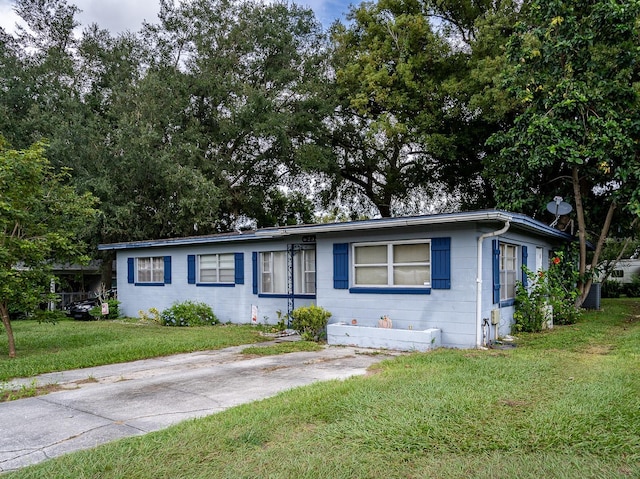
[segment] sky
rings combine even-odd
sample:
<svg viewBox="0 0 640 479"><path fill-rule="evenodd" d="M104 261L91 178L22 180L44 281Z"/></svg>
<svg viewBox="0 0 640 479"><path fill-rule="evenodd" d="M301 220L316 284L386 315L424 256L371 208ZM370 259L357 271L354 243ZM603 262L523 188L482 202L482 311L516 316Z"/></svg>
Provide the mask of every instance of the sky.
<svg viewBox="0 0 640 479"><path fill-rule="evenodd" d="M127 31L137 32L145 20L150 23L156 23L159 9L159 0L68 0L67 3L77 5L82 11L77 18L84 27L96 22L100 27L108 30L115 34ZM322 24L327 29L335 19L343 20L351 3L359 3L354 0L298 0L298 4L310 7L314 10L317 18ZM0 26L9 32L13 31L15 23L18 18L13 11L14 0L0 0Z"/></svg>

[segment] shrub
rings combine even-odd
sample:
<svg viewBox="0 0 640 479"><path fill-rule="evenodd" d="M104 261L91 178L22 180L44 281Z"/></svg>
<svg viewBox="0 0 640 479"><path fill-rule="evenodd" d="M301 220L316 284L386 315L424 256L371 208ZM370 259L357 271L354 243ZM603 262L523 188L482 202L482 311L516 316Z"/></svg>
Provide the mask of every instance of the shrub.
<svg viewBox="0 0 640 479"><path fill-rule="evenodd" d="M43 310L39 310L34 313L33 317L40 323L48 323L55 324L60 321L67 319L66 315L63 311L57 310L50 311L46 310L42 311Z"/></svg>
<svg viewBox="0 0 640 479"><path fill-rule="evenodd" d="M624 294L628 297L634 297L632 298L640 297L640 275L634 274L632 277L631 283L624 284L623 289Z"/></svg>
<svg viewBox="0 0 640 479"><path fill-rule="evenodd" d="M292 320L292 328L298 332L303 340L308 341L318 341L324 337L326 328L328 321L332 314L323 308L315 305L311 305L306 307L300 307L293 310L291 314Z"/></svg>
<svg viewBox="0 0 640 479"><path fill-rule="evenodd" d="M623 288L621 283L617 281L612 280L608 280L603 282L601 288L601 298L619 298L622 293Z"/></svg>
<svg viewBox="0 0 640 479"><path fill-rule="evenodd" d="M547 297L547 292L544 286L544 275L534 275L530 270L525 270L529 281L531 284L530 289L525 288L521 282L517 282L516 287L515 310L513 315L514 321L514 332L538 332L542 330L542 325L547 319L545 313L548 304Z"/></svg>
<svg viewBox="0 0 640 479"><path fill-rule="evenodd" d="M160 316L162 326L199 326L219 324L219 320L215 315L211 307L205 303L195 302L187 300L182 302L176 302L170 308L163 310Z"/></svg>
<svg viewBox="0 0 640 479"><path fill-rule="evenodd" d="M582 312L574 305L579 293L576 288L577 278L577 273L573 267L572 262L565 259L564 253L557 252L551 262L548 270L535 273L523 267L530 284L530 288L525 288L521 283L517 283L516 296L516 310L514 314L514 331L537 332L541 330L543 324L546 320L546 305L552 306L554 324L574 324L579 318Z"/></svg>
<svg viewBox="0 0 640 479"><path fill-rule="evenodd" d="M100 304L92 308L89 312L91 316L97 319L117 319L119 316L119 306L120 302L115 299L108 299L105 301L109 306L109 312L106 316L102 314L102 305Z"/></svg>

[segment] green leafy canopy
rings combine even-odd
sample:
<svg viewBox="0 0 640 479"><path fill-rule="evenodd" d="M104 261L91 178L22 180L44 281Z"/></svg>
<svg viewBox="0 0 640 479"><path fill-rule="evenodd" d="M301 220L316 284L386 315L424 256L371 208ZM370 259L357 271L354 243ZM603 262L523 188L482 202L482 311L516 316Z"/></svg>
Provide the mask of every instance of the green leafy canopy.
<svg viewBox="0 0 640 479"><path fill-rule="evenodd" d="M95 199L89 194L77 194L74 188L68 184L69 173L66 169L56 173L44 155L45 144L39 143L26 150L16 150L8 148L4 139L0 137L0 228L0 312L5 328L10 335L9 308L31 311L41 302L51 277L50 270L54 263L79 262L86 260L84 245L78 238L91 224L95 217ZM11 347L13 341L10 336L10 352L15 354Z"/></svg>

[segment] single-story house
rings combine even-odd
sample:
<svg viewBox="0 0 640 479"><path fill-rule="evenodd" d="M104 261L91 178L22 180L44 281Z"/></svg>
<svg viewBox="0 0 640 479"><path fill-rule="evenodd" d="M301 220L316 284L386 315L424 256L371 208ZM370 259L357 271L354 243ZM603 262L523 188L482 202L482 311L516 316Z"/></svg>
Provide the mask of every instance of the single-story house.
<svg viewBox="0 0 640 479"><path fill-rule="evenodd" d="M210 304L220 321L238 323L258 322L276 324L279 314L285 314L300 306L316 304L330 311L329 344L346 344L367 328L381 336L429 331L431 344L457 348L479 347L496 338L509 334L513 319L516 281L523 280L522 264L535 271L547 269L550 256L555 249L572 240L571 236L524 215L497 210L377 219L350 222L274 227L244 232L98 245L100 250L115 250L117 254L118 297L122 314L134 317L150 308L164 309L179 301L190 300ZM403 348L401 342L409 349L425 349L410 340L396 343L375 342L371 345ZM392 319L392 330L377 327L383 315Z"/></svg>

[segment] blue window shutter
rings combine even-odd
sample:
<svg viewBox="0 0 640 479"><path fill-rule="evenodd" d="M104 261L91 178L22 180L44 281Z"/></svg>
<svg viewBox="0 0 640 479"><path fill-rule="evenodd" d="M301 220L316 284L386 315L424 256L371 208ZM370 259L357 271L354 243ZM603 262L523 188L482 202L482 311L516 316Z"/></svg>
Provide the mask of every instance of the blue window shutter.
<svg viewBox="0 0 640 479"><path fill-rule="evenodd" d="M252 280L253 294L258 294L258 253L256 252L252 252Z"/></svg>
<svg viewBox="0 0 640 479"><path fill-rule="evenodd" d="M129 258L127 259L128 279L128 283L132 285L135 281L135 259L133 258Z"/></svg>
<svg viewBox="0 0 640 479"><path fill-rule="evenodd" d="M187 258L187 263L188 269L187 274L188 284L195 284L196 282L196 256L194 255L188 255Z"/></svg>
<svg viewBox="0 0 640 479"><path fill-rule="evenodd" d="M451 262L451 256L450 252L451 246L451 238L445 237L447 238L434 238L431 243L432 271L432 289L451 289L451 270L450 266Z"/></svg>
<svg viewBox="0 0 640 479"><path fill-rule="evenodd" d="M171 256L165 256L164 259L164 283L167 284L171 284Z"/></svg>
<svg viewBox="0 0 640 479"><path fill-rule="evenodd" d="M333 269L334 289L348 289L349 285L349 243L335 243L333 246Z"/></svg>
<svg viewBox="0 0 640 479"><path fill-rule="evenodd" d="M244 284L244 253L235 253L235 284Z"/></svg>
<svg viewBox="0 0 640 479"><path fill-rule="evenodd" d="M492 240L492 260L493 282L493 303L500 303L500 255L499 240Z"/></svg>
<svg viewBox="0 0 640 479"><path fill-rule="evenodd" d="M526 269L524 269L528 267L527 262L528 264L528 253L527 246L522 246L522 283L525 288L527 287L528 277L527 279Z"/></svg>

